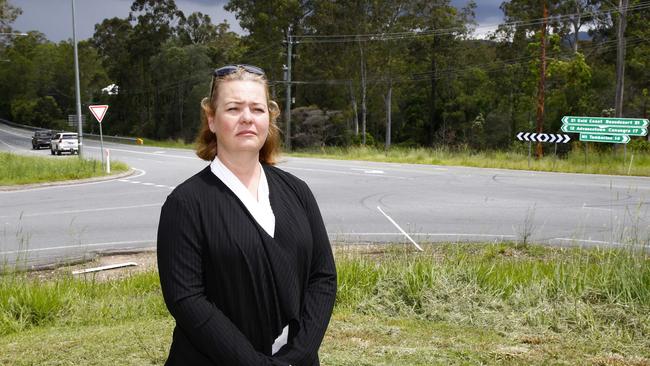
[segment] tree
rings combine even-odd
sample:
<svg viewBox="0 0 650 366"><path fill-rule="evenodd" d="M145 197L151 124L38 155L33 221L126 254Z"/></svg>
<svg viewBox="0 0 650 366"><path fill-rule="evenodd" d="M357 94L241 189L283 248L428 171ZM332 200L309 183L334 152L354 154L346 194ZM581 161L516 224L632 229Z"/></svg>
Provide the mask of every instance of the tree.
<svg viewBox="0 0 650 366"><path fill-rule="evenodd" d="M180 40L183 45L196 44L207 44L217 37L218 28L211 22L210 16L199 12L195 12L186 18L181 18L176 31Z"/></svg>
<svg viewBox="0 0 650 366"><path fill-rule="evenodd" d="M11 32L12 30L11 25L15 20L18 16L22 14L22 9L21 9L10 4L8 0L0 0L0 32Z"/></svg>

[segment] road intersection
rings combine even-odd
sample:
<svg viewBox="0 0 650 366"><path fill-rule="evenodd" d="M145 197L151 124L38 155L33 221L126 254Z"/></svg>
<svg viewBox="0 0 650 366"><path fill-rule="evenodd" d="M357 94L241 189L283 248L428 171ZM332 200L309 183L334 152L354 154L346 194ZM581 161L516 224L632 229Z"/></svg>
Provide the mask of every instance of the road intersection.
<svg viewBox="0 0 650 366"><path fill-rule="evenodd" d="M318 200L331 241L344 243L393 242L409 243L403 234L379 211L378 206L418 243L437 242L525 240L552 245L624 246L630 241L648 242L650 178L556 173L315 159L285 157L278 166L307 181ZM154 247L160 208L166 197L178 184L208 165L188 150L105 143L105 147L110 148L112 160L123 161L136 170L132 176L105 181L0 192L0 257L6 264L20 262L27 266L37 266L90 256L97 252L131 251ZM50 156L49 150L32 151L30 143L32 133L0 124L0 150L59 159L78 157ZM84 154L99 159L99 143L86 139Z"/></svg>

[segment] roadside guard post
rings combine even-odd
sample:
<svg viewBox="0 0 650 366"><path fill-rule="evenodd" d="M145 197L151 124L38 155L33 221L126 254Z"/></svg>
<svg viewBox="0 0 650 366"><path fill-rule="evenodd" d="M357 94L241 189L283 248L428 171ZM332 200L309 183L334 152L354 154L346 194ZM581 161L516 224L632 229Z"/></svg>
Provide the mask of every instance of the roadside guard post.
<svg viewBox="0 0 650 366"><path fill-rule="evenodd" d="M107 147L107 149L105 149L106 157L106 171L109 175L111 171L110 164L110 151Z"/></svg>
<svg viewBox="0 0 650 366"><path fill-rule="evenodd" d="M100 151L103 152L104 150L103 144L102 121L106 113L109 106L107 105L89 105L89 109L98 122L100 129ZM103 153L99 155L101 155L102 159L102 165L104 165Z"/></svg>

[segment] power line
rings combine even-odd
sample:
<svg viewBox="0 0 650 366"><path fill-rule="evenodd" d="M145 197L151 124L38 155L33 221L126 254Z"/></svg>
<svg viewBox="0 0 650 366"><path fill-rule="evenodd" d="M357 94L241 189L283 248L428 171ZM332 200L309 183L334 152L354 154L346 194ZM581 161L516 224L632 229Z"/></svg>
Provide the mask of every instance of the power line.
<svg viewBox="0 0 650 366"><path fill-rule="evenodd" d="M420 30L401 32L393 32L358 34L328 35L301 35L293 36L297 43L338 43L397 40L438 35L451 35L466 31L468 29L464 26L429 30ZM576 16L587 17L605 14L618 13L620 9L612 9L610 10L603 10L584 13L573 13L543 18L532 19L527 21L516 21L503 23L483 25L477 27L474 29L492 29L497 26L510 27L530 27L542 24L545 21L558 21L567 20ZM631 5L627 7L627 11L636 11L650 9L650 3Z"/></svg>

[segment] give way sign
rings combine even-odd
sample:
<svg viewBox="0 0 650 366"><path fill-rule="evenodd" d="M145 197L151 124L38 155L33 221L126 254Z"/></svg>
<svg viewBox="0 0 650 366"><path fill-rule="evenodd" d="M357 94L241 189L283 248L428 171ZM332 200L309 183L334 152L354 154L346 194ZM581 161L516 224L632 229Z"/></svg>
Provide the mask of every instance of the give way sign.
<svg viewBox="0 0 650 366"><path fill-rule="evenodd" d="M99 123L101 123L104 117L109 106L107 105L89 105L89 108L94 117L96 118Z"/></svg>

